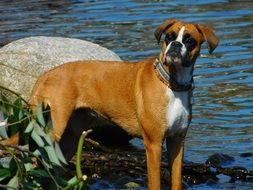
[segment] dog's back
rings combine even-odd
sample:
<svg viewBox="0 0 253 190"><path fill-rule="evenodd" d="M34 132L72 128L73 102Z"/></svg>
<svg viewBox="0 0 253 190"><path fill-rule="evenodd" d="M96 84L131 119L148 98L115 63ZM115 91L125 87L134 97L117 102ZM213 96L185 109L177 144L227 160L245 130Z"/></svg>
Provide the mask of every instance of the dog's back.
<svg viewBox="0 0 253 190"><path fill-rule="evenodd" d="M122 126L127 126L127 132L130 134L140 136L142 130L138 126L138 120L136 117L136 80L134 80L137 76L139 70L137 65L135 63L95 61L78 61L80 62L67 63L53 69L40 76L33 88L29 103L34 111L35 106L41 103L45 106L49 105L51 109L51 114L53 122L54 128L61 131L54 137L59 140L64 131L70 117L74 110L81 108L88 108L95 111L102 116L111 120Z"/></svg>

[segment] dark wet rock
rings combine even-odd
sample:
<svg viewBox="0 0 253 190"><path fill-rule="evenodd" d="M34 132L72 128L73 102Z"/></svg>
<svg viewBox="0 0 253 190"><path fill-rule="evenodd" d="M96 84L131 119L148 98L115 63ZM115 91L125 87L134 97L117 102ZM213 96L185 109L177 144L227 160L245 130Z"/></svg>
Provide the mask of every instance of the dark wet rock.
<svg viewBox="0 0 253 190"><path fill-rule="evenodd" d="M207 159L205 163L214 167L217 166L219 166L230 163L234 161L234 158L228 155L220 153L215 153L217 154L214 154Z"/></svg>
<svg viewBox="0 0 253 190"><path fill-rule="evenodd" d="M249 172L245 167L235 166L236 167L227 168L217 167L217 172L231 177L231 180L229 181L233 182L238 180L242 181L246 181L246 179L249 174Z"/></svg>
<svg viewBox="0 0 253 190"><path fill-rule="evenodd" d="M218 179L216 176L216 172L211 170L211 169L210 165L206 164L203 164L192 163L184 165L183 170L183 179L186 183L190 185L194 185L204 183L211 180L212 181L217 181Z"/></svg>
<svg viewBox="0 0 253 190"><path fill-rule="evenodd" d="M134 182L140 185L141 189L146 188L147 184L147 171L145 159L145 150L132 149L121 147L121 149L116 149L104 151L88 151L88 150L83 153L82 165L86 175L91 176L95 173L100 177L95 179L98 184L105 179L110 181L113 186L112 190L113 189L124 189L126 184L130 182ZM231 167L215 166L208 164L194 163L189 161L183 164L183 185L185 189L193 185L205 184L212 185L216 185L219 181L219 175L222 174L229 177L230 182L240 181L253 182L253 171L248 170L243 167ZM164 160L162 160L161 165L161 189L169 189L169 176L168 163ZM221 164L227 163L229 159L229 161L233 161L234 159L232 156L222 155L222 160L218 162ZM219 154L218 158L221 157ZM76 160L74 158L72 161ZM212 159L211 161L207 163L211 163ZM217 160L217 154L216 157Z"/></svg>
<svg viewBox="0 0 253 190"><path fill-rule="evenodd" d="M253 177L248 177L247 175L246 180L248 182L253 182Z"/></svg>
<svg viewBox="0 0 253 190"><path fill-rule="evenodd" d="M183 181L187 184L191 186L192 185L196 185L200 184L207 183L210 185L216 184L218 180L218 178L214 175L194 175L190 174L192 175L184 175L183 177Z"/></svg>
<svg viewBox="0 0 253 190"><path fill-rule="evenodd" d="M234 181L238 180L245 181L246 179L246 177L248 173L248 170L244 167L236 166L232 168L232 169L234 173L231 177L231 180Z"/></svg>
<svg viewBox="0 0 253 190"><path fill-rule="evenodd" d="M240 157L252 157L253 155L253 153L249 152L245 152L247 153L242 153L241 152Z"/></svg>
<svg viewBox="0 0 253 190"><path fill-rule="evenodd" d="M198 163L193 163L191 164L184 165L183 169L183 173L187 174L190 173L192 174L193 172L197 174L206 173L204 174L210 173L211 176L212 172L209 165L197 164Z"/></svg>

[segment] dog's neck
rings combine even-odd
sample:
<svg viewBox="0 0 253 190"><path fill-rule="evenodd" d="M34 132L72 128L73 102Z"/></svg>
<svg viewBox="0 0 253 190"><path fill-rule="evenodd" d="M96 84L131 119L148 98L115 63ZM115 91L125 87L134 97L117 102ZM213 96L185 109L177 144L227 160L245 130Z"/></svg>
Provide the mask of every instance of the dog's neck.
<svg viewBox="0 0 253 190"><path fill-rule="evenodd" d="M168 72L157 58L155 62L154 61L154 66L159 78L164 83L170 88L174 91L188 91L193 89L194 87L194 82L192 74L192 67L181 69L174 68L171 66ZM173 74L170 73L175 73Z"/></svg>

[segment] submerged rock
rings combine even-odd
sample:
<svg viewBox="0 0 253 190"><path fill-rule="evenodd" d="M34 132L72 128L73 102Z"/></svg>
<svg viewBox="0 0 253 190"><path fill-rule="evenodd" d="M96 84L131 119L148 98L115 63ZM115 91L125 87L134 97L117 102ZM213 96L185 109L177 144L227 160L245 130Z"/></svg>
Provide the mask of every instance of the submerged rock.
<svg viewBox="0 0 253 190"><path fill-rule="evenodd" d="M242 153L241 152L240 157L244 157L244 158L248 157L252 157L253 155L253 153L249 152L245 152L247 153Z"/></svg>
<svg viewBox="0 0 253 190"><path fill-rule="evenodd" d="M23 98L27 99L34 84L38 76L47 70L66 62L81 60L121 60L118 55L111 51L105 48L93 43L87 41L76 39L56 37L47 37L39 36L37 37L30 37L21 39L10 43L6 45L0 49L0 68L1 72L0 77L0 85L21 94Z"/></svg>
<svg viewBox="0 0 253 190"><path fill-rule="evenodd" d="M125 184L125 187L128 189L136 188L140 188L141 187L140 184L139 184L135 182L129 182Z"/></svg>
<svg viewBox="0 0 253 190"><path fill-rule="evenodd" d="M206 161L205 163L212 166L217 167L215 166L220 166L224 164L227 164L234 161L234 158L228 155L220 153L216 153L216 154L211 155Z"/></svg>

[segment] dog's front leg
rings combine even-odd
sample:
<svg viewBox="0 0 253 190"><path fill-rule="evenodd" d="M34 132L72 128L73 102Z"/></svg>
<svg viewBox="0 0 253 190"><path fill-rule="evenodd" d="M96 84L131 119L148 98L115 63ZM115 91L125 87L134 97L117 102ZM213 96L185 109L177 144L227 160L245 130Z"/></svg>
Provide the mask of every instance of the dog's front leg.
<svg viewBox="0 0 253 190"><path fill-rule="evenodd" d="M170 177L171 190L181 190L182 188L182 164L183 160L184 144L183 138L179 137L167 137L166 141L168 158L169 163Z"/></svg>
<svg viewBox="0 0 253 190"><path fill-rule="evenodd" d="M151 190L160 190L160 172L161 154L161 142L160 140L156 140L154 141L146 137L146 139L144 136L144 142L146 150L147 165L148 173L148 189Z"/></svg>

